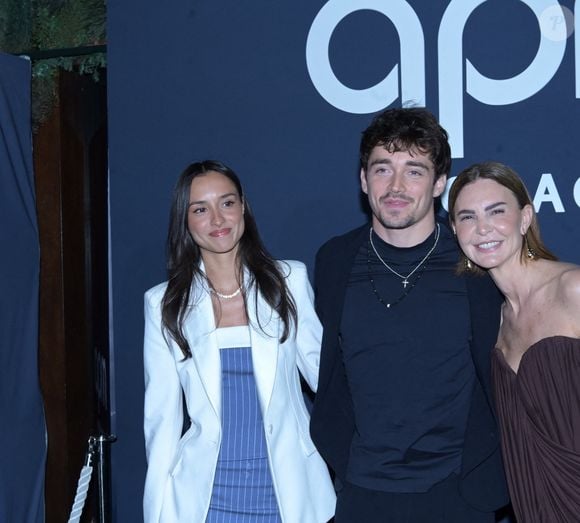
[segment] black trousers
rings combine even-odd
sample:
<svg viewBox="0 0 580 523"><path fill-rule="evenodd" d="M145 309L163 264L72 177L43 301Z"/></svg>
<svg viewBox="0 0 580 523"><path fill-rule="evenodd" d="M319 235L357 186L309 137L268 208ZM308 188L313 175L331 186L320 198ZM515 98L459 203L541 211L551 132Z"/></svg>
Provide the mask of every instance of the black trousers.
<svg viewBox="0 0 580 523"><path fill-rule="evenodd" d="M427 493L397 493L371 490L348 483L344 483L338 490L335 523L492 523L496 520L494 513L481 512L468 505L460 495L458 488L458 478L455 474L432 487Z"/></svg>

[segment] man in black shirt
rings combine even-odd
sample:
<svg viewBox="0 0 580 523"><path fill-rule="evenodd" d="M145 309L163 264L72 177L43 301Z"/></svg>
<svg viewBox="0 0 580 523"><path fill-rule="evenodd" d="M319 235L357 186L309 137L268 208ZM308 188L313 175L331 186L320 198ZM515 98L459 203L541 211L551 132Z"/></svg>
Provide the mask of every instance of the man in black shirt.
<svg viewBox="0 0 580 523"><path fill-rule="evenodd" d="M378 115L364 133L360 148L361 186L372 212L371 223L327 242L317 254L315 280L317 310L324 326L319 384L312 415L311 431L314 442L335 473L338 497L335 523L412 522L493 523L495 510L508 503L489 388L489 356L499 325L501 299L490 278L458 276L455 271L459 258L456 243L449 228L435 219L434 201L444 190L452 159L446 133L431 113L422 108L390 109Z"/></svg>

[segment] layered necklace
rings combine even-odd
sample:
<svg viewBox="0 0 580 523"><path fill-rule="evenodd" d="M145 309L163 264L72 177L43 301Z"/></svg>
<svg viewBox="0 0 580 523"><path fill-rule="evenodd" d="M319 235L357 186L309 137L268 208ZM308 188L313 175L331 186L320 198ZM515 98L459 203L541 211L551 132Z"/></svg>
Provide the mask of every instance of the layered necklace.
<svg viewBox="0 0 580 523"><path fill-rule="evenodd" d="M373 232L372 226L369 232L369 238L367 246L367 259L368 275L374 295L377 297L378 301L388 309L402 301L410 292L415 286L420 279L426 266L426 262L434 251L438 243L440 235L440 224L437 224L436 226L434 243L427 253L407 275L401 274L395 270L381 257L374 244L372 236ZM400 278L403 286L403 292L395 301L386 302L378 292L372 275L371 266L371 248L378 260L393 274ZM416 276L413 283L410 283L409 278L415 274Z"/></svg>

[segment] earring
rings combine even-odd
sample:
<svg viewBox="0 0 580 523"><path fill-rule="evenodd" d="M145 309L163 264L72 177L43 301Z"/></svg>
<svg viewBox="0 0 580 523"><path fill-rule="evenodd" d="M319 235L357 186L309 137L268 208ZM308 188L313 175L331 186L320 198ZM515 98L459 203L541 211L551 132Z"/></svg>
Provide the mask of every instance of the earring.
<svg viewBox="0 0 580 523"><path fill-rule="evenodd" d="M464 258L464 264L466 269L470 271L473 269L473 265L469 259L468 258Z"/></svg>
<svg viewBox="0 0 580 523"><path fill-rule="evenodd" d="M536 259L535 258L536 254L533 249L530 248L528 242L527 238L524 234L524 244L526 255L526 257L530 260Z"/></svg>

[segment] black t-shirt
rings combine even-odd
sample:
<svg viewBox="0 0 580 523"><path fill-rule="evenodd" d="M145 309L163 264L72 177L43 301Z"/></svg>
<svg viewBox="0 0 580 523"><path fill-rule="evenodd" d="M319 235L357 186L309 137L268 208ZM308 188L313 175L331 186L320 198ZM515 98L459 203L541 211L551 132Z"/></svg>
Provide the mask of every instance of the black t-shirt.
<svg viewBox="0 0 580 523"><path fill-rule="evenodd" d="M459 469L466 423L474 379L474 371L469 348L471 328L466 283L454 273L459 253L454 239L447 227L439 226L440 234L435 248L423 265L407 278L409 284L405 288L402 278L392 273L378 258L369 242L363 242L355 259L349 280L341 324L342 351L355 414L356 429L352 444L346 480L366 488L394 492L423 492ZM386 243L373 233L373 243L382 259L400 275L407 276L435 244L435 232L424 242L412 248L397 248Z"/></svg>

